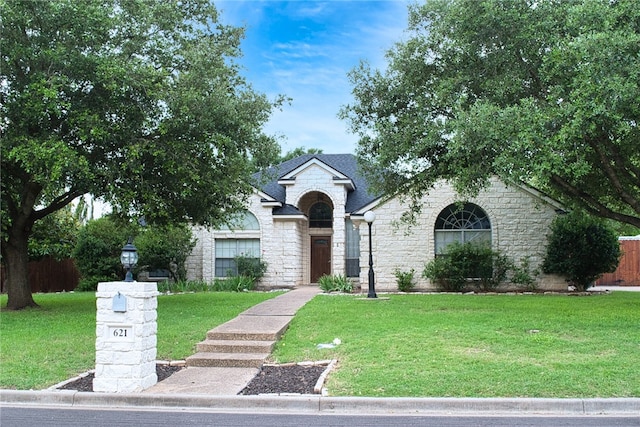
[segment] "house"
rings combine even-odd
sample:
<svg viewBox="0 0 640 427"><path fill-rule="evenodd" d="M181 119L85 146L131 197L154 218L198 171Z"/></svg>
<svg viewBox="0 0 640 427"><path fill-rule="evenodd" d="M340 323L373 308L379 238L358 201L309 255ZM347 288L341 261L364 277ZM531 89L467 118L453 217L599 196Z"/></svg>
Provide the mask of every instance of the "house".
<svg viewBox="0 0 640 427"><path fill-rule="evenodd" d="M369 192L367 181L359 174L355 156L350 154L308 154L293 159L254 177L258 183L249 201L246 212L234 221L234 225L217 230L196 229L197 244L186 265L189 279L209 281L228 275L234 269L234 257L238 255L261 257L269 267L260 285L267 288L288 287L315 283L324 274L345 275L366 290L368 281L369 259L369 231L363 215L370 210L375 213L375 221L371 224L373 260L377 291L397 291L394 270L408 271L414 269L418 289L434 289L434 285L420 276L425 264L450 243L456 241L484 240L517 261L527 256L533 269L538 268L543 260L551 223L561 207L558 203L529 187L507 185L496 179L476 197L461 203L451 185L441 181L422 201L422 210L411 227L400 220L407 208L401 197L383 198ZM538 287L542 289L566 289L566 283L558 277L542 275L538 277Z"/></svg>

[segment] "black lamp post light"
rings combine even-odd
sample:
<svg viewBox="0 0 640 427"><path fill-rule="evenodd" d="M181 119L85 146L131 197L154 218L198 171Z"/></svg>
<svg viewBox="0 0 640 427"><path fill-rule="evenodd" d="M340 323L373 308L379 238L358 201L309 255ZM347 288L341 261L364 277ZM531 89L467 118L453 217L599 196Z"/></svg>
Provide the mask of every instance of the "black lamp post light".
<svg viewBox="0 0 640 427"><path fill-rule="evenodd" d="M375 276L373 268L372 243L372 224L376 217L375 213L372 211L367 211L364 215L364 220L368 223L369 231L369 265L368 288L368 294L367 298L377 298L375 290Z"/></svg>
<svg viewBox="0 0 640 427"><path fill-rule="evenodd" d="M127 271L125 277L125 282L133 282L133 276L131 271L138 261L138 256L136 247L132 244L132 240L131 236L128 240L127 244L122 248L121 257L120 259L123 266Z"/></svg>

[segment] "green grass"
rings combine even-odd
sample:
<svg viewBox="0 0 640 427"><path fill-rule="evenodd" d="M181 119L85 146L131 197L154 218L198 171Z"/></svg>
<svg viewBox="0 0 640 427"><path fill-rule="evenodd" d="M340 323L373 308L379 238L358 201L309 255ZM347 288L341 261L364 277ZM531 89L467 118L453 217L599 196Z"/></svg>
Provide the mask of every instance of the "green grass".
<svg viewBox="0 0 640 427"><path fill-rule="evenodd" d="M338 368L329 375L327 384L330 394L346 396L467 397L640 397L640 293L616 292L609 295L582 297L539 295L391 295L388 301L371 301L351 295L319 295L301 309L272 355L274 362L339 359ZM0 388L41 389L95 367L95 298L93 293L35 295L42 308L16 312L2 311L0 321ZM159 297L158 359L181 359L193 353L195 344L203 339L207 330L232 318L248 307L276 295L260 293L197 293ZM333 349L318 350L316 344L331 342L340 337L342 344ZM6 304L6 296L0 296L0 304Z"/></svg>
<svg viewBox="0 0 640 427"><path fill-rule="evenodd" d="M0 319L0 388L11 389L42 389L86 371L95 367L96 302L94 293L68 293L64 294L35 294L34 298L41 308L18 311L2 311ZM158 296L158 334L157 359L162 360L173 360L185 358L193 353L196 343L203 340L208 330L233 318L242 311L280 293L241 293L218 292ZM6 295L1 295L0 306L6 306Z"/></svg>
<svg viewBox="0 0 640 427"><path fill-rule="evenodd" d="M360 301L354 296L319 296L302 308L272 355L273 361L284 362L307 360L339 359L338 369L330 374L327 385L330 394L342 396L475 397L640 397L640 293L617 292L610 295L583 297L540 295L391 295L388 301ZM342 344L331 350L316 350L317 343L329 343L335 338L341 338Z"/></svg>

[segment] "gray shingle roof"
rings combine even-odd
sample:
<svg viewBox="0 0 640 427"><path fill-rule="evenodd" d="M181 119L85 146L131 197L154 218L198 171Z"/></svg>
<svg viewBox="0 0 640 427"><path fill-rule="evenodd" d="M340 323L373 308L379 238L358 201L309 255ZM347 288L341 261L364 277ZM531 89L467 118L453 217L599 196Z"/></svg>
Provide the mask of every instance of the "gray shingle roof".
<svg viewBox="0 0 640 427"><path fill-rule="evenodd" d="M285 203L285 199L286 191L284 186L278 184L278 180L285 175L315 158L330 167L338 171L351 179L354 184L355 189L347 194L346 211L348 213L354 212L370 203L378 198L378 196L370 193L368 183L359 172L356 157L352 154L307 154L287 161L279 165L262 172L253 175L254 182L256 187L276 200Z"/></svg>

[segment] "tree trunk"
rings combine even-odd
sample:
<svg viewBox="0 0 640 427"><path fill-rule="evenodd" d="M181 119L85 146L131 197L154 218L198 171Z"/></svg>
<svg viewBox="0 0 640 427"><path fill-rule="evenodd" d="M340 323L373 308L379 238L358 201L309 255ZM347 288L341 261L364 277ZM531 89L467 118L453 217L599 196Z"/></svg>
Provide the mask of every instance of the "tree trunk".
<svg viewBox="0 0 640 427"><path fill-rule="evenodd" d="M7 242L3 246L3 256L7 272L6 287L8 296L7 309L14 310L19 310L28 307L38 307L33 299L31 291L31 287L28 280L28 240L30 231L26 230L16 230L14 226L9 229L9 237Z"/></svg>

